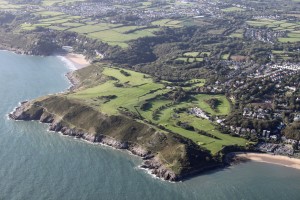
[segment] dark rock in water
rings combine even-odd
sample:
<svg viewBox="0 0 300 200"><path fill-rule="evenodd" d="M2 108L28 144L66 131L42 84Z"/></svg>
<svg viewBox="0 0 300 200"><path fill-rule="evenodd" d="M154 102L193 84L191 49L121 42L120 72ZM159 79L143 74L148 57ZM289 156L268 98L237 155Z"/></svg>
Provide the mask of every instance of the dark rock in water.
<svg viewBox="0 0 300 200"><path fill-rule="evenodd" d="M30 103L26 101L25 101L23 102L22 102L20 107L16 108L13 112L14 113L9 114L9 116L11 119L18 120L30 121L31 120L39 120L41 116L43 113L43 108L39 107L37 107L33 110L29 110L32 112L27 112L31 107Z"/></svg>
<svg viewBox="0 0 300 200"><path fill-rule="evenodd" d="M49 127L50 132L51 131L60 132L62 130L63 126L59 123L57 123L53 122Z"/></svg>
<svg viewBox="0 0 300 200"><path fill-rule="evenodd" d="M54 121L54 117L50 114L48 114L45 112L41 115L40 120L40 122L43 123L52 123Z"/></svg>

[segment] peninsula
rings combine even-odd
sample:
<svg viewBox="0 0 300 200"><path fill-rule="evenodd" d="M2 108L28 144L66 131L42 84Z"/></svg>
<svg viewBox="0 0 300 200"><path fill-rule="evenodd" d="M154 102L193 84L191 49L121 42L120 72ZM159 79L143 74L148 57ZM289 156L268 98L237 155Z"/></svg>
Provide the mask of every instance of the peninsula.
<svg viewBox="0 0 300 200"><path fill-rule="evenodd" d="M74 53L82 54L92 65L82 68L89 63L78 63L78 70L67 75L74 85L70 90L61 94L51 95L24 102L9 117L16 120L38 120L49 125L50 130L97 143L102 143L121 149L126 149L144 159L142 167L150 169L152 173L164 179L176 181L195 173L224 166L224 155L231 152L242 151L256 151L299 158L300 122L300 59L299 55L300 33L299 14L300 2L295 0L234 1L236 0L216 1L170 0L158 1L154 0L142 1L137 0L81 1L70 0L62 2L40 0L36 2L30 1L0 0L0 48L16 51L20 53L46 56L63 51L69 54L69 59L78 60Z"/></svg>

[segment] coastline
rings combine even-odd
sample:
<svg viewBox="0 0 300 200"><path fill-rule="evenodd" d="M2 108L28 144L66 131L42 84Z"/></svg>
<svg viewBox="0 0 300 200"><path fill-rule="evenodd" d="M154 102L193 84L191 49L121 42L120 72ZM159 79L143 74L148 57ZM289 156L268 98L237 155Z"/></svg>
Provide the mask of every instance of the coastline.
<svg viewBox="0 0 300 200"><path fill-rule="evenodd" d="M278 165L282 166L296 169L300 170L300 159L287 157L288 156L276 155L269 154L263 153L255 153L239 152L229 153L228 157L230 157L233 162L234 163L247 162L249 161L266 163L271 164Z"/></svg>
<svg viewBox="0 0 300 200"><path fill-rule="evenodd" d="M56 57L61 60L68 69L70 69L70 72L66 73L65 75L68 80L70 83L70 85L67 90L68 91L76 89L76 85L78 84L79 80L78 81L74 75L73 77L73 72L80 69L84 68L90 65L92 63L88 60L87 60L83 54L75 53L57 53L48 56L52 56ZM10 52L21 55L25 55L30 56L30 55L35 56L40 56L42 55L37 55L31 54L22 50L22 49L15 48L11 48L0 46L0 51L5 51Z"/></svg>
<svg viewBox="0 0 300 200"><path fill-rule="evenodd" d="M92 63L87 59L86 59L84 55L79 53L66 53L58 52L51 55L44 55L47 56L55 56L64 62L68 68L69 68L73 71L89 66ZM44 56L42 55L36 55L29 52L24 51L23 49L17 48L12 47L4 46L0 44L0 51L7 51L22 55L27 55Z"/></svg>
<svg viewBox="0 0 300 200"><path fill-rule="evenodd" d="M35 113L31 117L24 113L26 107L30 105L30 101L24 101L19 103L19 106L15 108L12 112L8 114L8 118L17 121L38 121L49 126L47 131L57 133L63 136L72 137L75 139L79 139L86 142L91 144L107 146L117 150L125 150L130 154L138 157L142 159L143 161L141 165L137 166L139 168L145 170L154 177L164 181L175 182L181 180L182 177L180 175L176 175L173 171L169 169L157 158L149 151L138 144L132 143L128 141L120 141L110 136L101 134L97 135L92 134L75 128L70 128L64 125L61 121L57 120L57 116L53 113L49 113L46 109L42 107Z"/></svg>
<svg viewBox="0 0 300 200"><path fill-rule="evenodd" d="M91 64L90 63L85 57L83 54L72 53L69 53L65 54L57 54L56 57L60 59L62 61L73 71L86 67Z"/></svg>

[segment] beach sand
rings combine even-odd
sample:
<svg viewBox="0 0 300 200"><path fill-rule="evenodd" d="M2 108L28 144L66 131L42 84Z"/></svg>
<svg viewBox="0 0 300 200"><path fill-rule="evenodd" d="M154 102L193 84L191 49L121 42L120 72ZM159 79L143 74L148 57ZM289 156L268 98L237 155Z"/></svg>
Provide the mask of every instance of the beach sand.
<svg viewBox="0 0 300 200"><path fill-rule="evenodd" d="M299 169L300 171L300 159L292 158L290 158L286 156L274 155L270 154L258 153L235 153L235 157L239 159L244 159L258 162L262 162L267 163L279 165L292 168Z"/></svg>
<svg viewBox="0 0 300 200"><path fill-rule="evenodd" d="M65 57L65 58L71 62L72 62L72 63L76 69L80 69L85 67L91 64L90 63L87 59L86 59L84 55L81 54L69 53L63 56Z"/></svg>

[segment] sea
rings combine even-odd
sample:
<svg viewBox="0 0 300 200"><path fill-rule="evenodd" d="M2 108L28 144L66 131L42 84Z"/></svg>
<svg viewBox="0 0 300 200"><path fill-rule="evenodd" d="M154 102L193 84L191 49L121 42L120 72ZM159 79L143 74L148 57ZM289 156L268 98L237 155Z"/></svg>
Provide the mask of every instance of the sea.
<svg viewBox="0 0 300 200"><path fill-rule="evenodd" d="M129 154L125 151L117 150L104 146L91 144L78 139L63 136L59 134L47 131L47 125L36 122L10 121L7 116L21 101L28 100L41 96L57 93L64 91L70 86L65 74L71 70L70 66L57 57L43 57L20 55L6 51L0 51L0 200L228 200L300 200L300 170L275 165L252 162L245 163L218 170L208 172L178 183L172 183L155 178L146 171L138 167L143 161L139 158Z"/></svg>

